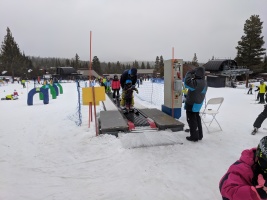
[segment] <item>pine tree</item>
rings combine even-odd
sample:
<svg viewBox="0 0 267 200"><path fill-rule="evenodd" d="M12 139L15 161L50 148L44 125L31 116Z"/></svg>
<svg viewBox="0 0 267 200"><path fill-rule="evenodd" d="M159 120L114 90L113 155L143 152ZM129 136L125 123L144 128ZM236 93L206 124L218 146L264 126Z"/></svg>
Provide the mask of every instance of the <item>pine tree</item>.
<svg viewBox="0 0 267 200"><path fill-rule="evenodd" d="M145 69L145 65L143 61L141 64L141 69Z"/></svg>
<svg viewBox="0 0 267 200"><path fill-rule="evenodd" d="M238 41L238 46L236 47L237 51L237 55L235 60L237 61L238 65L247 66L248 68L253 70L254 67L260 64L262 64L262 57L260 57L266 53L263 52L267 49L263 48L264 43L263 36L261 36L262 30L262 26L263 22L260 21L259 15L253 15L248 19L247 19L244 25L244 31L245 35L242 36L240 41Z"/></svg>
<svg viewBox="0 0 267 200"><path fill-rule="evenodd" d="M135 60L133 63L133 67L136 67L134 68L139 69L139 65L138 61Z"/></svg>
<svg viewBox="0 0 267 200"><path fill-rule="evenodd" d="M111 64L112 63L108 62L107 67L107 74L110 74L112 70L111 69Z"/></svg>
<svg viewBox="0 0 267 200"><path fill-rule="evenodd" d="M266 73L267 71L267 59L266 52L264 57L263 64L263 72Z"/></svg>
<svg viewBox="0 0 267 200"><path fill-rule="evenodd" d="M155 74L157 74L159 72L160 64L160 60L158 56L157 55L155 62L155 66L153 72Z"/></svg>
<svg viewBox="0 0 267 200"><path fill-rule="evenodd" d="M65 64L66 66L70 66L70 60L68 59L66 59Z"/></svg>
<svg viewBox="0 0 267 200"><path fill-rule="evenodd" d="M76 52L74 63L74 67L77 71L78 70L80 63L80 59L79 61L80 58Z"/></svg>
<svg viewBox="0 0 267 200"><path fill-rule="evenodd" d="M115 71L116 75L118 73L122 73L123 71L121 64L119 61L117 61Z"/></svg>
<svg viewBox="0 0 267 200"><path fill-rule="evenodd" d="M22 60L22 55L20 51L19 47L15 41L9 28L7 26L6 32L7 30L7 34L4 38L4 41L2 42L0 54L0 59L3 65L4 64L6 67L6 69L12 76L13 81L14 79L15 68L18 67L19 64Z"/></svg>
<svg viewBox="0 0 267 200"><path fill-rule="evenodd" d="M92 70L93 70L100 75L102 74L102 71L100 66L100 62L97 56L94 56L92 62Z"/></svg>
<svg viewBox="0 0 267 200"><path fill-rule="evenodd" d="M195 52L194 55L192 62L192 65L198 67L199 66L198 61L196 54Z"/></svg>
<svg viewBox="0 0 267 200"><path fill-rule="evenodd" d="M160 77L163 77L164 75L164 62L162 54L160 57L159 68Z"/></svg>
<svg viewBox="0 0 267 200"><path fill-rule="evenodd" d="M146 67L148 69L150 69L151 68L149 62L147 62Z"/></svg>
<svg viewBox="0 0 267 200"><path fill-rule="evenodd" d="M157 55L155 63L155 69L158 70L159 68L159 57Z"/></svg>

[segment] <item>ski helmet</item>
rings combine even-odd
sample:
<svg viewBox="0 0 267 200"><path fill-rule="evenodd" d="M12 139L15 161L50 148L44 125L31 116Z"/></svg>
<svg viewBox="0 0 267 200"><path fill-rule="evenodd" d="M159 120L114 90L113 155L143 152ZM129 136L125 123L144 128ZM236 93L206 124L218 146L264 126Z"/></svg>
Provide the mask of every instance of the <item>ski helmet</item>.
<svg viewBox="0 0 267 200"><path fill-rule="evenodd" d="M132 81L130 80L126 80L126 84L132 84Z"/></svg>
<svg viewBox="0 0 267 200"><path fill-rule="evenodd" d="M258 158L258 163L263 171L265 172L263 173L267 173L267 136L266 136L261 139L256 151L256 155Z"/></svg>

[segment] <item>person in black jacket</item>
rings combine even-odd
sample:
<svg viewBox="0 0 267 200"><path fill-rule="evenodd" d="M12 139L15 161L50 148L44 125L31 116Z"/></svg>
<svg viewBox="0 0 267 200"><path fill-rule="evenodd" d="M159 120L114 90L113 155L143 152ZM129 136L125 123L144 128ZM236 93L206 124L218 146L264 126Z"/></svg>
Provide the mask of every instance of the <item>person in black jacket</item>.
<svg viewBox="0 0 267 200"><path fill-rule="evenodd" d="M188 92L185 104L186 115L188 124L189 125L190 137L186 137L187 140L197 142L195 141L202 140L203 136L201 121L201 119L199 115L199 112L201 108L206 94L207 88L207 84L205 78L205 69L202 67L197 67L197 68L191 71L187 72L186 76L185 77L185 87L188 88Z"/></svg>
<svg viewBox="0 0 267 200"><path fill-rule="evenodd" d="M267 117L267 103L265 106L264 104L264 109L258 116L255 121L253 125L254 129L251 134L254 135L258 132L258 130L261 126L263 122Z"/></svg>
<svg viewBox="0 0 267 200"><path fill-rule="evenodd" d="M122 97L121 104L121 108L124 109L125 109L125 94L126 90L125 88L127 79L128 80L130 80L132 84L132 87L135 88L135 85L137 81L137 70L136 68L132 68L128 70L126 70L124 71L121 76L120 81L121 86L122 90L121 99ZM134 107L134 98L132 97L131 105L130 109L133 109Z"/></svg>

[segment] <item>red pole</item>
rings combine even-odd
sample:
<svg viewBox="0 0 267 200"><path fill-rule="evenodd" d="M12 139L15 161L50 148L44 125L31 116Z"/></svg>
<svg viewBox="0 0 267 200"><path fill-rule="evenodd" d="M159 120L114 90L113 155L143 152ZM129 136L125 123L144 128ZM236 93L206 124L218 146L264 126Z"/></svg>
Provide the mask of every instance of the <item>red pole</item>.
<svg viewBox="0 0 267 200"><path fill-rule="evenodd" d="M96 132L96 136L98 136L98 129L97 125L96 110L96 105L95 98L95 94L94 85L92 88L93 101L94 109L95 123Z"/></svg>
<svg viewBox="0 0 267 200"><path fill-rule="evenodd" d="M92 44L91 40L92 42L92 31L90 31L90 54L89 69L88 77L89 79L89 88L90 86L91 78L92 60L91 56L92 54L92 47L91 42ZM88 127L90 128L90 115L91 117L91 121L92 119L92 105L93 104L89 103L89 123Z"/></svg>
<svg viewBox="0 0 267 200"><path fill-rule="evenodd" d="M91 114L90 116L92 105L91 107L91 102L89 102L89 119L88 128L90 128Z"/></svg>
<svg viewBox="0 0 267 200"><path fill-rule="evenodd" d="M172 117L174 117L174 46L172 49L172 77L171 81L172 85Z"/></svg>
<svg viewBox="0 0 267 200"><path fill-rule="evenodd" d="M92 72L92 31L90 31L90 63L89 67L90 65L89 72L89 80L91 80Z"/></svg>

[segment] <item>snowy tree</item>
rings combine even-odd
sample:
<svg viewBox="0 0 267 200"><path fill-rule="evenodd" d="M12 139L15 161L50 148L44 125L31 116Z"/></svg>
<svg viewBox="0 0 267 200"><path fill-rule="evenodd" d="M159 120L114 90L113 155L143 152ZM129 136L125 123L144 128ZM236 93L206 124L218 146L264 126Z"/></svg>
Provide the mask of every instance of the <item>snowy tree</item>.
<svg viewBox="0 0 267 200"><path fill-rule="evenodd" d="M261 36L262 30L262 26L263 22L261 21L260 20L259 15L253 15L248 19L247 19L244 25L244 31L245 35L242 36L240 41L238 41L238 46L236 47L237 51L237 55L235 59L237 61L238 65L241 65L246 66L253 70L254 67L257 67L257 65L262 64L262 57L265 53L266 48L263 48L264 43L263 36Z"/></svg>

